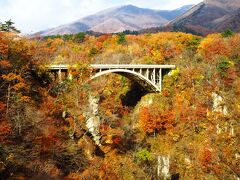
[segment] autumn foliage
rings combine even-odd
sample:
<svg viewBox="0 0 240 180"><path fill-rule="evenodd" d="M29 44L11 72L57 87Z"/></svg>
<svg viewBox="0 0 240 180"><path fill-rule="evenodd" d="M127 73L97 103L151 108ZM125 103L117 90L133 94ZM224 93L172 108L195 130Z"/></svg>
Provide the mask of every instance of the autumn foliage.
<svg viewBox="0 0 240 180"><path fill-rule="evenodd" d="M20 37L13 33L0 32L0 179L117 179L161 179L169 158L169 171L168 178L180 177L180 179L237 179L239 175L239 147L238 140L239 134L240 98L240 37L238 33L227 36L220 34L212 34L204 37L178 32L163 32L155 34L141 34L137 35L111 34L96 37L83 33L71 35L31 38ZM96 72L89 65L93 63L112 64L174 64L177 68L170 72L164 72L162 92L156 93L148 92L144 88L125 77L118 74L112 74L100 77L94 81L90 81L89 77ZM71 71L72 78L67 78L66 74L62 73L63 78L60 84L56 75L49 72L47 66L52 64L68 64ZM97 103L90 102L91 97L96 97Z"/></svg>
<svg viewBox="0 0 240 180"><path fill-rule="evenodd" d="M151 111L149 108L145 107L144 107L140 110L139 117L140 115L139 120L145 132L149 133L153 133L154 131L169 130L173 128L174 118L175 118L173 112L158 112L158 110L156 109L152 109L151 107Z"/></svg>

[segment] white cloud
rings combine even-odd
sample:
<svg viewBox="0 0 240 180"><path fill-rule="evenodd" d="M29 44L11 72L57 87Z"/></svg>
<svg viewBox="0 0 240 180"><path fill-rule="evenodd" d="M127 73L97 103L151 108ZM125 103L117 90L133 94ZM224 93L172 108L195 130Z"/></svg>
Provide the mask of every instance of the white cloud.
<svg viewBox="0 0 240 180"><path fill-rule="evenodd" d="M132 4L141 7L157 9L174 9L182 6L188 4L196 4L202 0L150 0L152 1L146 0L0 0L0 21L11 19L16 23L16 27L22 31L26 33L33 32L53 27L70 22L74 21L83 17L97 12L106 8L127 4Z"/></svg>

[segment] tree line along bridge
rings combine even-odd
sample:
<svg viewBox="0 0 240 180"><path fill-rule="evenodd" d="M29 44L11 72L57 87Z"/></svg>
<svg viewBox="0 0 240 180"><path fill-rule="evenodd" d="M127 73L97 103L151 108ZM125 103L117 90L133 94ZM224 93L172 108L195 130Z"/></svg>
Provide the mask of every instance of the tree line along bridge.
<svg viewBox="0 0 240 180"><path fill-rule="evenodd" d="M107 74L114 73L121 75L139 84L145 89L151 92L161 92L162 88L162 83L163 77L173 69L175 69L175 65L155 65L133 64L92 64L90 65L95 71L94 70L95 73L89 78L92 79L96 79L96 78ZM70 66L66 64L60 64L58 65L52 65L48 66L49 71L57 75L60 82L62 81L62 73L67 73L69 77L71 74Z"/></svg>

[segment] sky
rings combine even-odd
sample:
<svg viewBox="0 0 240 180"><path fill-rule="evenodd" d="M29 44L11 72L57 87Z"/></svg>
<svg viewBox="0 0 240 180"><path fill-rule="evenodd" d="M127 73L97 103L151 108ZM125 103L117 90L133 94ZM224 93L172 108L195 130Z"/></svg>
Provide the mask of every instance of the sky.
<svg viewBox="0 0 240 180"><path fill-rule="evenodd" d="M163 10L170 10L178 8L184 5L193 4L197 4L203 0L0 0L0 22L4 22L5 20L12 19L13 22L15 22L15 26L24 33L31 33L50 28L75 21L81 18L95 13L104 9L113 7L118 6L131 4L139 7Z"/></svg>

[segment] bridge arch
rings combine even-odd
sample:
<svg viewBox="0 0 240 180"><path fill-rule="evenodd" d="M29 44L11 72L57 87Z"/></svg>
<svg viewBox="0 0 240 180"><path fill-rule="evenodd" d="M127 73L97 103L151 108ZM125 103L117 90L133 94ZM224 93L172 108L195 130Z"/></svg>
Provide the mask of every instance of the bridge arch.
<svg viewBox="0 0 240 180"><path fill-rule="evenodd" d="M149 91L154 91L152 92L161 91L161 87L156 84L155 84L146 77L143 75L137 72L131 70L125 69L108 69L110 70L106 70L98 72L93 76L92 75L91 80L93 80L101 76L113 73L121 75L131 80L136 82L141 85L141 86Z"/></svg>
<svg viewBox="0 0 240 180"><path fill-rule="evenodd" d="M97 77L112 73L119 74L126 77L131 80L136 82L140 85L145 89L151 92L161 92L162 88L162 80L164 75L165 75L173 69L175 69L175 65L155 65L133 64L92 64L90 65L95 71L95 75L92 76L90 80L97 78ZM71 78L71 72L68 65L61 64L59 65L50 65L48 69L56 75L57 74L59 82L63 81L62 80L62 72L67 73Z"/></svg>

